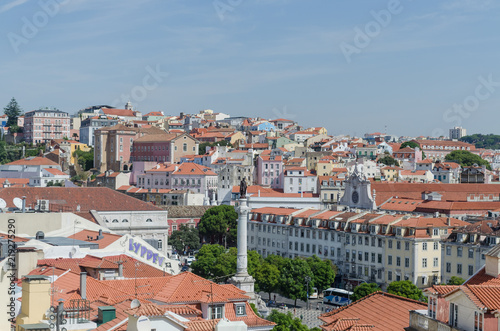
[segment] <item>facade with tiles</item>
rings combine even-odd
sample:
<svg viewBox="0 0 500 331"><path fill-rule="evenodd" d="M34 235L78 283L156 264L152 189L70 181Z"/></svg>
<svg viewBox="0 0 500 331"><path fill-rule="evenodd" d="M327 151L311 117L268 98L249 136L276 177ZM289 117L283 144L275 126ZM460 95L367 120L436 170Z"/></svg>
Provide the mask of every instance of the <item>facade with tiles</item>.
<svg viewBox="0 0 500 331"><path fill-rule="evenodd" d="M249 249L255 250L265 257L274 254L292 258L298 256L307 257L315 255L329 259L338 267L339 283L376 282L384 288L392 281L409 279L421 289L440 281L441 269L440 259L441 255L441 238L453 228L463 226L468 223L454 219L451 224L442 218L410 218L376 213L356 212L348 212L308 209L274 208L267 207L252 210L249 217L248 228L248 243Z"/></svg>

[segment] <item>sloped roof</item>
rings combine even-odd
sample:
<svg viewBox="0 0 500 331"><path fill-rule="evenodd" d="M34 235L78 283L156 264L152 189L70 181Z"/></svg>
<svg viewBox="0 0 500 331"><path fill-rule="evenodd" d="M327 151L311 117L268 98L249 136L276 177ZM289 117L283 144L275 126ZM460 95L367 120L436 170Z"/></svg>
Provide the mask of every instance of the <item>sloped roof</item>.
<svg viewBox="0 0 500 331"><path fill-rule="evenodd" d="M107 108L103 108L101 109L105 115L119 116L130 117L135 117L135 115L133 111L129 109L123 109Z"/></svg>
<svg viewBox="0 0 500 331"><path fill-rule="evenodd" d="M36 157L29 157L24 159L18 160L5 164L6 165L24 165L31 166L44 165L55 166L59 166L59 164L47 158L38 156Z"/></svg>
<svg viewBox="0 0 500 331"><path fill-rule="evenodd" d="M413 300L382 292L375 292L349 305L321 315L318 317L326 323L322 328L328 331L333 330L334 323L342 318L351 319L359 319L358 323L364 325L373 325L372 331L380 331L405 330L409 323L409 311L427 309L427 304Z"/></svg>

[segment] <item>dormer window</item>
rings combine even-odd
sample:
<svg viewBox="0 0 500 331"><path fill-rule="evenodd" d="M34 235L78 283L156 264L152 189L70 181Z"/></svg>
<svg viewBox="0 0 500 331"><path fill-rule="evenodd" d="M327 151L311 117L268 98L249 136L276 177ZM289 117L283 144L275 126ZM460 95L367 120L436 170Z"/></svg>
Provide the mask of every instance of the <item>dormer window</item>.
<svg viewBox="0 0 500 331"><path fill-rule="evenodd" d="M235 303L234 306L235 306L235 310L236 316L246 316L246 308L244 303Z"/></svg>
<svg viewBox="0 0 500 331"><path fill-rule="evenodd" d="M402 234L402 229L401 228L397 228L396 230L396 234L399 236L403 235Z"/></svg>

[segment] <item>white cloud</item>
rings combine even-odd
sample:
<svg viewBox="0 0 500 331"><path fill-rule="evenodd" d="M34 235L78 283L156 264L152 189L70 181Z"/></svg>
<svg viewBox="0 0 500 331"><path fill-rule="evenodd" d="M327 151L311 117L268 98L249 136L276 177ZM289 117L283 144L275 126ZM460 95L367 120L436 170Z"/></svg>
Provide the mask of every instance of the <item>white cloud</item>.
<svg viewBox="0 0 500 331"><path fill-rule="evenodd" d="M27 2L29 0L15 0L2 6L0 6L0 13L2 13L6 12L10 10Z"/></svg>

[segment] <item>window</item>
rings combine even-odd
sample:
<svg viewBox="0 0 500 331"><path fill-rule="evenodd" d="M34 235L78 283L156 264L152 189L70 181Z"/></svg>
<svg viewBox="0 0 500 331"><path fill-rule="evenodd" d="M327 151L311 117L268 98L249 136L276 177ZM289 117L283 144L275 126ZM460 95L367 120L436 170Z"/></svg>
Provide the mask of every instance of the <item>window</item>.
<svg viewBox="0 0 500 331"><path fill-rule="evenodd" d="M118 223L119 221L117 219L113 219L112 223Z"/></svg>
<svg viewBox="0 0 500 331"><path fill-rule="evenodd" d="M242 316L246 315L245 307L246 306L242 304L239 304L235 305L236 316Z"/></svg>
<svg viewBox="0 0 500 331"><path fill-rule="evenodd" d="M452 263L448 262L446 264L446 272L449 273L451 272L451 264Z"/></svg>
<svg viewBox="0 0 500 331"><path fill-rule="evenodd" d="M474 258L474 251L473 249L469 249L468 252L468 258Z"/></svg>
<svg viewBox="0 0 500 331"><path fill-rule="evenodd" d="M223 306L221 305L217 305L219 306L211 306L211 319L221 319L222 317L222 312Z"/></svg>
<svg viewBox="0 0 500 331"><path fill-rule="evenodd" d="M458 324L458 307L456 304L452 303L450 303L450 307L449 312L450 316L449 317L449 324L452 326L457 326Z"/></svg>
<svg viewBox="0 0 500 331"><path fill-rule="evenodd" d="M446 255L451 256L451 246L446 246Z"/></svg>
<svg viewBox="0 0 500 331"><path fill-rule="evenodd" d="M408 268L409 268L410 261L409 258L405 258L405 267Z"/></svg>
<svg viewBox="0 0 500 331"><path fill-rule="evenodd" d="M427 258L422 258L422 266L423 268L427 268Z"/></svg>
<svg viewBox="0 0 500 331"><path fill-rule="evenodd" d="M145 221L148 222L152 222L152 219L149 218Z"/></svg>
<svg viewBox="0 0 500 331"><path fill-rule="evenodd" d="M390 254L388 257L388 265L392 265L392 257Z"/></svg>
<svg viewBox="0 0 500 331"><path fill-rule="evenodd" d="M378 261L377 259L378 263L382 263L382 254L378 254Z"/></svg>
<svg viewBox="0 0 500 331"><path fill-rule="evenodd" d="M163 245L162 241L163 240L159 239L157 245L157 247L160 251L162 249Z"/></svg>
<svg viewBox="0 0 500 331"><path fill-rule="evenodd" d="M433 244L433 248L434 250L438 250L439 246L438 242L434 242Z"/></svg>
<svg viewBox="0 0 500 331"><path fill-rule="evenodd" d="M388 281L392 281L392 277L393 279L392 275L392 271L388 271Z"/></svg>
<svg viewBox="0 0 500 331"><path fill-rule="evenodd" d="M400 250L401 248L401 242L399 241L397 241L397 249Z"/></svg>
<svg viewBox="0 0 500 331"><path fill-rule="evenodd" d="M433 230L433 234L434 236L438 236L439 234L439 229L435 228Z"/></svg>
<svg viewBox="0 0 500 331"><path fill-rule="evenodd" d="M462 257L463 248L461 247L457 247L457 255L458 257Z"/></svg>
<svg viewBox="0 0 500 331"><path fill-rule="evenodd" d="M398 257L396 257L396 264L397 266L401 266L401 259L398 255Z"/></svg>
<svg viewBox="0 0 500 331"><path fill-rule="evenodd" d="M425 252L427 249L427 243L424 242L422 245L422 248Z"/></svg>
<svg viewBox="0 0 500 331"><path fill-rule="evenodd" d="M483 322L484 316L482 312L475 312L474 329L474 331L483 331Z"/></svg>
<svg viewBox="0 0 500 331"><path fill-rule="evenodd" d="M388 246L391 250L392 248L392 240L389 240L388 242Z"/></svg>
<svg viewBox="0 0 500 331"><path fill-rule="evenodd" d="M375 263L375 253L371 253L371 262L374 263Z"/></svg>
<svg viewBox="0 0 500 331"><path fill-rule="evenodd" d="M429 317L436 319L437 303L437 298L430 297L428 301L428 313Z"/></svg>
<svg viewBox="0 0 500 331"><path fill-rule="evenodd" d="M409 242L405 242L405 250L409 251L410 247L410 243Z"/></svg>
<svg viewBox="0 0 500 331"><path fill-rule="evenodd" d="M433 267L438 267L439 265L439 258L435 257L433 259Z"/></svg>
<svg viewBox="0 0 500 331"><path fill-rule="evenodd" d="M457 274L462 274L462 264L457 264Z"/></svg>
<svg viewBox="0 0 500 331"><path fill-rule="evenodd" d="M473 265L468 265L468 275L471 276L472 276L474 272L474 268Z"/></svg>
<svg viewBox="0 0 500 331"><path fill-rule="evenodd" d="M127 219L123 219L122 222L124 223L128 223L128 220Z"/></svg>

